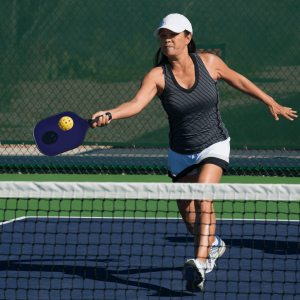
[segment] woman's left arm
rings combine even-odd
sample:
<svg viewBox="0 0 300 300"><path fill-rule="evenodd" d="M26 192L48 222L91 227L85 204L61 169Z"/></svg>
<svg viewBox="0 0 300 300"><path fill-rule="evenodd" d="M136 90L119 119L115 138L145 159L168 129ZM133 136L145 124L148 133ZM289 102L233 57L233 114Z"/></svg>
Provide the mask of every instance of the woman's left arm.
<svg viewBox="0 0 300 300"><path fill-rule="evenodd" d="M217 73L217 78L224 81L234 88L244 93L261 101L267 105L272 115L276 121L279 120L278 115L281 115L287 119L293 122L293 118L297 117L296 112L290 108L284 107L280 105L272 98L265 93L250 81L246 78L240 74L230 69L219 57L215 56L214 61L214 66Z"/></svg>

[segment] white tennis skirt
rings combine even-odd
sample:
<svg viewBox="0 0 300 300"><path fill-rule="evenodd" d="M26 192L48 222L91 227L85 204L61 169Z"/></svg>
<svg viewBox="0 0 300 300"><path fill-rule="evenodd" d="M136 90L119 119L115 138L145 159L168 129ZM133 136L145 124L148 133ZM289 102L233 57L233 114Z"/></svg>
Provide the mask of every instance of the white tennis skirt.
<svg viewBox="0 0 300 300"><path fill-rule="evenodd" d="M199 153L186 155L184 154L179 154L173 151L169 147L168 156L168 163L169 177L176 181L180 178L197 173L197 168L200 166L208 163L217 165L221 167L226 172L229 163L230 145L230 138L227 138L226 140L216 143L210 146Z"/></svg>

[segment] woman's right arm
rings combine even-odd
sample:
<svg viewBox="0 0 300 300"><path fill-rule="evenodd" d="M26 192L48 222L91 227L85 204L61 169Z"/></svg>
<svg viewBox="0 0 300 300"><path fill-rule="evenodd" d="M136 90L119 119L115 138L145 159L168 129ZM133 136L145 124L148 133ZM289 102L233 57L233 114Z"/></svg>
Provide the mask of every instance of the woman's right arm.
<svg viewBox="0 0 300 300"><path fill-rule="evenodd" d="M134 115L139 113L154 97L158 92L158 82L160 78L162 72L161 68L154 68L143 78L140 89L131 101L126 103L122 104L116 108L104 111L100 111L92 115L92 120L99 116L101 116L96 124L94 123L91 128L95 128L96 126L101 127L108 125L110 122L109 117L104 113L110 112L112 119L110 120L117 119L121 119L128 118Z"/></svg>

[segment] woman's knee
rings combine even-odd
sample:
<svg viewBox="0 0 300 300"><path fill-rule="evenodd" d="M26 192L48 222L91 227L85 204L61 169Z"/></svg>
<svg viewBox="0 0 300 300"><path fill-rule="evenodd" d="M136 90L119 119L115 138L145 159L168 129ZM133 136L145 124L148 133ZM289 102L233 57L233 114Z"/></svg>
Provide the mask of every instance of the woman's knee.
<svg viewBox="0 0 300 300"><path fill-rule="evenodd" d="M214 211L213 204L213 200L195 200L195 206L196 210L201 212L202 213L209 213Z"/></svg>
<svg viewBox="0 0 300 300"><path fill-rule="evenodd" d="M187 229L190 233L194 235L194 223L185 223Z"/></svg>

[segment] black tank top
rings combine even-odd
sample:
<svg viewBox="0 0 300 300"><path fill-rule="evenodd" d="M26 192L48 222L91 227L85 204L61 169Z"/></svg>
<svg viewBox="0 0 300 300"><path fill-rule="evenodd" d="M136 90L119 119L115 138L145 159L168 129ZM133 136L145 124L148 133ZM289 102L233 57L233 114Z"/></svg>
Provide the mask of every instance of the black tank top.
<svg viewBox="0 0 300 300"><path fill-rule="evenodd" d="M227 139L229 137L227 129L222 121L219 109L219 98L218 83L212 79L198 54L194 53L189 53L194 63L196 79L194 85L189 89L185 89L178 84L175 78L169 63L162 63L165 79L165 87L163 93L159 97L164 108L168 116L170 128L169 139L170 149L177 153L184 154L193 154L198 153L213 144Z"/></svg>

